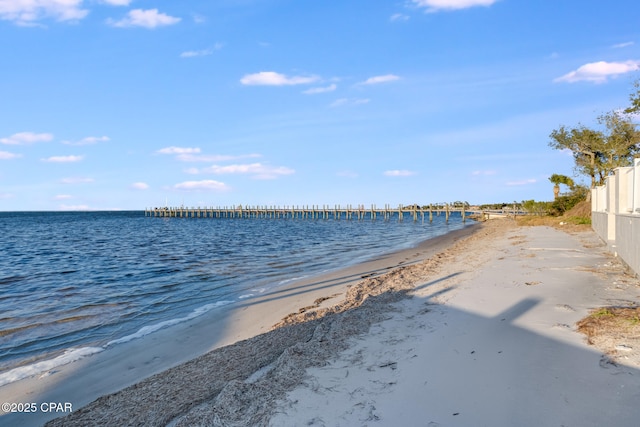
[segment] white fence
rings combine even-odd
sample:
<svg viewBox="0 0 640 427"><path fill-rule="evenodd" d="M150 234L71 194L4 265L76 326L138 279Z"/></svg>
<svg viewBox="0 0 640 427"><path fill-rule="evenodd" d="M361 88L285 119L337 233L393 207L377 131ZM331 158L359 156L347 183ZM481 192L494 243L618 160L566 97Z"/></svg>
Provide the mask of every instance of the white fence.
<svg viewBox="0 0 640 427"><path fill-rule="evenodd" d="M607 177L604 186L599 186L592 190L592 226L602 240L606 241L612 251L634 270L636 274L640 275L640 159L634 159L634 167L627 167L617 168L614 175Z"/></svg>

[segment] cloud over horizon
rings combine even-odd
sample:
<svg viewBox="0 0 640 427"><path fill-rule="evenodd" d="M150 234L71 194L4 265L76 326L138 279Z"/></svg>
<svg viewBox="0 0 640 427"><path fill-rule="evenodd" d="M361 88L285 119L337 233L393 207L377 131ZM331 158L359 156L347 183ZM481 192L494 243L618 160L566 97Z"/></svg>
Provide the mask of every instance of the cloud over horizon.
<svg viewBox="0 0 640 427"><path fill-rule="evenodd" d="M321 87L311 88L304 91L301 93L310 95L317 94L331 92L336 90L337 89L337 85L336 84L332 84L330 85L325 87Z"/></svg>
<svg viewBox="0 0 640 427"><path fill-rule="evenodd" d="M0 143L8 145L27 145L32 144L38 142L48 142L53 140L53 135L49 133L19 132L5 138L0 138Z"/></svg>
<svg viewBox="0 0 640 427"><path fill-rule="evenodd" d="M581 81L585 81L599 84L607 82L609 78L615 78L623 74L640 70L640 61L630 60L623 62L612 62L600 61L586 64L581 66L577 69L566 74L558 78L554 79L554 82L564 82L573 83Z"/></svg>
<svg viewBox="0 0 640 427"><path fill-rule="evenodd" d="M51 18L59 22L70 21L76 21L84 18L88 15L89 11L81 8L83 0L0 0L0 19L4 20L11 21L21 26L35 26L37 21L47 18Z"/></svg>
<svg viewBox="0 0 640 427"><path fill-rule="evenodd" d="M128 12L126 16L120 20L116 21L108 18L107 23L112 26L121 28L132 27L141 27L149 29L152 29L163 26L167 26L176 24L181 21L181 18L169 16L169 15L159 12L158 9L150 9L146 10L140 9L135 9Z"/></svg>
<svg viewBox="0 0 640 427"><path fill-rule="evenodd" d="M22 157L22 155L5 151L0 151L0 160L8 160L16 158Z"/></svg>
<svg viewBox="0 0 640 427"><path fill-rule="evenodd" d="M211 180L203 180L199 181L187 181L180 183L174 185L173 188L177 190L194 191L226 191L230 189L225 183L219 181Z"/></svg>
<svg viewBox="0 0 640 427"><path fill-rule="evenodd" d="M102 2L103 3L114 6L128 6L131 2L133 0L101 0Z"/></svg>
<svg viewBox="0 0 640 427"><path fill-rule="evenodd" d="M384 172L385 177L386 176L395 177L404 177L416 175L417 173L413 171L405 170L389 170Z"/></svg>
<svg viewBox="0 0 640 427"><path fill-rule="evenodd" d="M243 76L240 81L242 85L249 85L278 86L298 85L314 83L320 79L318 76L287 76L280 73L269 71L264 72L260 72Z"/></svg>
<svg viewBox="0 0 640 427"><path fill-rule="evenodd" d="M459 10L474 7L482 6L487 7L492 5L499 0L411 0L418 7L427 9L427 12L435 12L441 10Z"/></svg>
<svg viewBox="0 0 640 427"><path fill-rule="evenodd" d="M166 147L156 151L156 153L161 154L196 154L201 152L201 149L196 147L185 147L169 146L171 147Z"/></svg>
<svg viewBox="0 0 640 427"><path fill-rule="evenodd" d="M374 76L359 84L364 85L371 85L385 83L395 81L400 79L400 77L396 75L390 74L385 75L375 76Z"/></svg>
<svg viewBox="0 0 640 427"><path fill-rule="evenodd" d="M187 170L187 173L196 174L214 174L218 175L233 174L243 174L250 175L256 179L274 179L280 176L295 174L295 170L284 166L275 167L259 163L252 163L250 164L236 164L223 166L217 165L213 165L209 167L200 169L194 168Z"/></svg>
<svg viewBox="0 0 640 427"><path fill-rule="evenodd" d="M180 55L181 58L190 58L204 56L212 55L216 51L222 49L223 46L222 43L217 43L212 47L208 48L199 50L183 51Z"/></svg>
<svg viewBox="0 0 640 427"><path fill-rule="evenodd" d="M66 156L53 156L46 158L44 158L40 159L44 162L55 163L69 163L78 162L83 160L84 156L80 155L70 155Z"/></svg>
<svg viewBox="0 0 640 427"><path fill-rule="evenodd" d="M68 145L80 146L87 145L91 145L96 144L100 142L106 142L110 140L110 138L106 136L99 137L95 137L91 136L90 137L86 137L78 141L64 141L61 143Z"/></svg>
<svg viewBox="0 0 640 427"><path fill-rule="evenodd" d="M140 190L146 190L150 188L150 187L147 183L143 182L134 182L136 183L132 183L130 187L133 189Z"/></svg>

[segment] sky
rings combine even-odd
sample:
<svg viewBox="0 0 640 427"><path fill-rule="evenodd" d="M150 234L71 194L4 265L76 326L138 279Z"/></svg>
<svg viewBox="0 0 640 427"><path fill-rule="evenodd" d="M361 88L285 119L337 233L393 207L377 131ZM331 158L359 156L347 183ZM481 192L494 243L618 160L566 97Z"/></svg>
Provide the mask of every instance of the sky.
<svg viewBox="0 0 640 427"><path fill-rule="evenodd" d="M389 0L311 1L307 0L0 0L0 211L101 210L136 210L159 206L185 206L400 205L466 201L473 204L553 199L550 174L574 175L571 154L549 148L549 133L561 126L597 126L598 115L628 106L634 82L640 78L640 2L629 0Z"/></svg>

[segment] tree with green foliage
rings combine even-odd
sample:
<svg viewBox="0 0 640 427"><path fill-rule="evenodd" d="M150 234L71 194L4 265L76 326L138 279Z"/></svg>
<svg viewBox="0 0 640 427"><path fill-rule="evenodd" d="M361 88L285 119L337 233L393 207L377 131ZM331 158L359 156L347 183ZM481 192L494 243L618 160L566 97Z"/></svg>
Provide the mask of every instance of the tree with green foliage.
<svg viewBox="0 0 640 427"><path fill-rule="evenodd" d="M627 114L631 114L640 113L640 80L637 80L634 84L635 92L630 95L631 106L623 111Z"/></svg>
<svg viewBox="0 0 640 427"><path fill-rule="evenodd" d="M590 192L585 186L575 185L568 194L562 195L556 198L549 206L549 214L559 217L579 203L587 199L590 193Z"/></svg>
<svg viewBox="0 0 640 427"><path fill-rule="evenodd" d="M575 186L573 179L567 176L558 174L554 174L549 177L549 181L553 183L554 185L553 189L554 193L554 199L558 198L560 191L560 186L561 184L565 185L571 189Z"/></svg>
<svg viewBox="0 0 640 427"><path fill-rule="evenodd" d="M549 211L551 202L536 201L532 199L533 200L526 200L522 201L521 206L522 208L531 214L541 216L546 215Z"/></svg>
<svg viewBox="0 0 640 427"><path fill-rule="evenodd" d="M640 133L632 122L629 115L623 112L613 111L598 117L598 123L603 126L603 130L594 130L581 125L574 128L568 128L564 126L552 131L549 144L552 148L560 150L568 149L573 153L575 164L575 172L586 175L591 178L591 189L598 185L603 185L606 177L612 174L615 168L633 164L633 158L640 153Z"/></svg>

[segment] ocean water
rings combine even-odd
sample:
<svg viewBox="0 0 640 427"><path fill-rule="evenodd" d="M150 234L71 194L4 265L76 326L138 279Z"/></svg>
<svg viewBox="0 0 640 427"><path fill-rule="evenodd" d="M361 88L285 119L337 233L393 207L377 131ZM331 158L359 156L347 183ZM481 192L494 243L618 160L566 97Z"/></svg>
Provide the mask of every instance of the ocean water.
<svg viewBox="0 0 640 427"><path fill-rule="evenodd" d="M452 214L448 225L442 216L434 216L433 223L412 220L408 215L400 222L395 218L388 221L377 220L162 218L145 217L143 211L125 212L0 212L0 386L55 367L188 320L225 305L233 304L276 289L291 281L367 260L388 252L413 246L422 241L466 226L458 214Z"/></svg>

